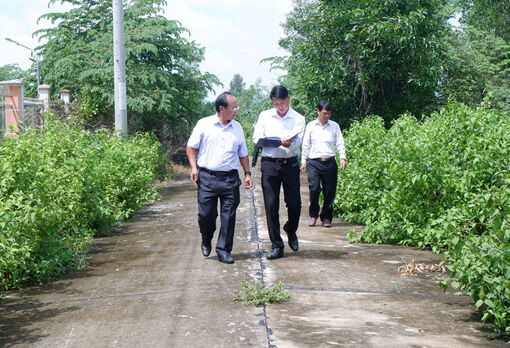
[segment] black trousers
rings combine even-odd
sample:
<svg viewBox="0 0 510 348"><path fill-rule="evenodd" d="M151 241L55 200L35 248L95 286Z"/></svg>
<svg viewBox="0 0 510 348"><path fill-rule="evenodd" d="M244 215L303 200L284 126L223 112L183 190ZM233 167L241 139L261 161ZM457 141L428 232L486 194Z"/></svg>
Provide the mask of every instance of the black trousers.
<svg viewBox="0 0 510 348"><path fill-rule="evenodd" d="M261 163L262 178L261 178L264 201L268 230L273 249L276 247L281 248L285 246L280 234L279 210L280 204L280 190L283 183L284 199L287 207L288 215L288 220L284 225L283 229L289 234L296 233L298 227L301 210L300 181L299 177L300 173L299 165L295 157L290 163L276 162L271 161L263 157Z"/></svg>
<svg viewBox="0 0 510 348"><path fill-rule="evenodd" d="M204 171L199 171L198 188L198 193L197 197L198 205L198 221L203 242L209 244L213 238L216 227L216 219L218 215L217 203L219 198L220 204L220 228L218 238L216 245L216 252L223 254L226 252L230 253L232 251L236 217L236 210L240 202L240 192L239 188L241 181L237 172L224 176L216 176Z"/></svg>
<svg viewBox="0 0 510 348"><path fill-rule="evenodd" d="M310 159L307 163L307 168L309 188L309 199L310 197L309 214L310 217L319 217L319 197L322 190L324 200L322 210L320 213L320 219L322 220L327 219L332 220L333 212L333 204L335 196L338 177L337 175L338 169L337 163L335 159L324 162L317 160Z"/></svg>

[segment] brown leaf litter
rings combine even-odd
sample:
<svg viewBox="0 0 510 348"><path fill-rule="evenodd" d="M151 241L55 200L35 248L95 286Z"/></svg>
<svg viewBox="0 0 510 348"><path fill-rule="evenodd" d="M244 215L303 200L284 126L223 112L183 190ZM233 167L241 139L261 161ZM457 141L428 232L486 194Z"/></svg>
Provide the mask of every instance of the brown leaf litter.
<svg viewBox="0 0 510 348"><path fill-rule="evenodd" d="M431 272L437 272L446 273L446 269L444 265L434 264L415 263L414 259L407 263L402 259L404 264L398 267L397 272L400 276L417 276L418 273Z"/></svg>

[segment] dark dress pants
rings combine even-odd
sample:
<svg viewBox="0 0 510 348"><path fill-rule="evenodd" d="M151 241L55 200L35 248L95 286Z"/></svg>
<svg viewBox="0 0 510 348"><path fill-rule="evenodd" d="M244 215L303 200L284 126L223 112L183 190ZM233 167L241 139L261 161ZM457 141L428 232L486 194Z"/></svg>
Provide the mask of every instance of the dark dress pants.
<svg viewBox="0 0 510 348"><path fill-rule="evenodd" d="M229 175L218 177L203 171L199 171L198 190L197 200L198 202L198 221L203 242L209 244L213 238L216 227L216 219L218 215L217 203L219 198L220 204L220 228L218 238L216 245L216 252L222 254L232 252L236 215L236 210L240 202L240 193L239 188L241 181L237 172Z"/></svg>
<svg viewBox="0 0 510 348"><path fill-rule="evenodd" d="M283 228L288 234L292 234L296 233L298 227L301 210L300 181L300 172L298 162L285 164L268 161L262 158L261 163L262 179L261 177L264 201L268 230L273 249L276 247L281 248L285 246L280 234L279 210L280 204L280 190L283 183L284 199L287 207L288 215L288 219Z"/></svg>
<svg viewBox="0 0 510 348"><path fill-rule="evenodd" d="M336 161L332 160L324 162L310 159L307 163L307 167L309 188L309 200L310 198L309 213L309 217L319 217L319 212L320 208L319 203L319 197L322 190L324 200L322 210L320 214L320 220L329 219L331 222L333 215L333 204L335 196L338 176L338 167Z"/></svg>

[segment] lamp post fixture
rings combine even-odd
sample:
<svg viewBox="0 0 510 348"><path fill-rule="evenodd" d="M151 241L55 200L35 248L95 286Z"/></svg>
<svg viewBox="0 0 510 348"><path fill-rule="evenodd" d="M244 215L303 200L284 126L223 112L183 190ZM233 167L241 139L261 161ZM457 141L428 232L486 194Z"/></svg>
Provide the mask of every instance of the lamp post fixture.
<svg viewBox="0 0 510 348"><path fill-rule="evenodd" d="M22 44L10 38L5 38L5 40L6 40L13 43L17 45L25 48L31 51L32 53L32 55L35 59L37 70L37 88L39 88L40 83L39 64L39 60L37 55L33 49Z"/></svg>

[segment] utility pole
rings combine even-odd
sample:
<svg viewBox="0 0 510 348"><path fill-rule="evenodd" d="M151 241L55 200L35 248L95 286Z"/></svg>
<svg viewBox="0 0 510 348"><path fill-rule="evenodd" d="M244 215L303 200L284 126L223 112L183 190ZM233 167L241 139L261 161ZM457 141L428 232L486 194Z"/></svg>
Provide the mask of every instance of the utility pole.
<svg viewBox="0 0 510 348"><path fill-rule="evenodd" d="M123 0L113 0L113 25L114 29L113 33L114 45L114 85L115 107L115 130L118 136L127 134L127 117L126 94L125 52L124 41Z"/></svg>

